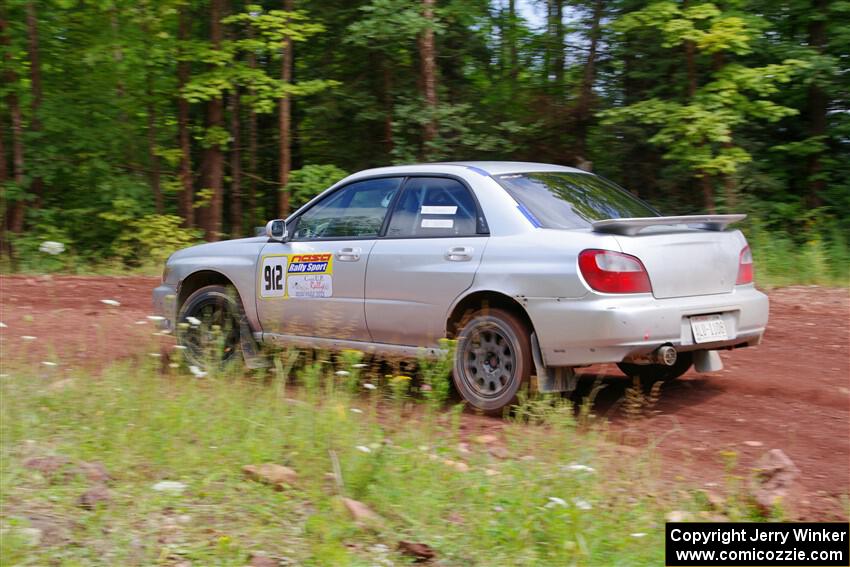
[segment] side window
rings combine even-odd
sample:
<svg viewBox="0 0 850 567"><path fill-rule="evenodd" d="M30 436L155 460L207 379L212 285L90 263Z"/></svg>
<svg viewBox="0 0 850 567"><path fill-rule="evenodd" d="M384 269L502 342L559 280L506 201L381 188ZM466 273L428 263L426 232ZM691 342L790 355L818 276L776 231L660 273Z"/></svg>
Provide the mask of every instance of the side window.
<svg viewBox="0 0 850 567"><path fill-rule="evenodd" d="M391 238L396 237L437 237L472 236L477 234L477 210L475 202L468 189L457 180L446 178L413 177L409 179L399 200L394 209L386 236Z"/></svg>
<svg viewBox="0 0 850 567"><path fill-rule="evenodd" d="M360 238L377 237L380 231L389 206L400 186L403 178L380 178L351 183L330 195L310 208L298 218L293 235L293 240L307 240L333 238Z"/></svg>

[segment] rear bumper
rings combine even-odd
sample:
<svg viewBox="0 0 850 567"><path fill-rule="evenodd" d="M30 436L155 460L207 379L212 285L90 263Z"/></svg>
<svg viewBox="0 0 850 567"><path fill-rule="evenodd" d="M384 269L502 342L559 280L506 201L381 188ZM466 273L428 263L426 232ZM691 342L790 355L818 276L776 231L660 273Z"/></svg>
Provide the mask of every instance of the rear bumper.
<svg viewBox="0 0 850 567"><path fill-rule="evenodd" d="M159 322L159 328L167 330L173 330L176 314L175 310L177 293L175 287L168 284L162 284L153 290L153 295L154 313L165 318L164 320Z"/></svg>
<svg viewBox="0 0 850 567"><path fill-rule="evenodd" d="M573 366L621 361L625 358L647 354L662 344L670 344L682 351L705 349L711 350L760 344L768 319L769 304L767 296L751 285L737 286L732 293L667 299L656 299L650 294L620 296L591 293L582 298L572 300L556 298L526 298L526 308L535 328L546 366ZM688 316L722 314L730 340L695 345Z"/></svg>

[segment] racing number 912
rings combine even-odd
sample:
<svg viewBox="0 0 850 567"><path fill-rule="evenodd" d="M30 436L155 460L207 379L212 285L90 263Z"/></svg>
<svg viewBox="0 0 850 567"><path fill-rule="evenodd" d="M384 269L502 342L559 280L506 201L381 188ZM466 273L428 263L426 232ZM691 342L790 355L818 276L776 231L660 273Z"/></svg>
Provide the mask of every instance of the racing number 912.
<svg viewBox="0 0 850 567"><path fill-rule="evenodd" d="M268 291L277 291L283 289L282 280L282 266L278 264L276 265L265 265L264 271L265 289Z"/></svg>

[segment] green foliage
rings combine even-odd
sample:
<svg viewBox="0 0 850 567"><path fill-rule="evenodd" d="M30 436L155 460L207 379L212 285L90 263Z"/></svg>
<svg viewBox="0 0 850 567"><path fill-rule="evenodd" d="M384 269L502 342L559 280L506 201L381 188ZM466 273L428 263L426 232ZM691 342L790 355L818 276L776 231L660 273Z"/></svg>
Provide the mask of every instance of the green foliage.
<svg viewBox="0 0 850 567"><path fill-rule="evenodd" d="M438 0L432 18L425 15L421 0L332 0L296 3L297 11L283 11L280 3L225 4L220 44L211 41L210 3L169 0L85 4L13 0L4 4L5 39L0 45L0 112L2 209L5 229L24 210L24 233L10 236L19 269L58 269L148 262L127 251L126 231L131 219L182 213L184 184L190 183L195 224L205 223L214 197L222 200L222 235L242 236L244 227L278 215L281 99L291 99L290 155L292 204L298 206L348 172L393 163L469 159L503 159L588 165L669 213L695 213L710 209L739 209L764 219L764 231L798 248L804 241L823 243L826 273L836 274L833 231L850 233L850 113L845 59L850 47L850 1L811 5L807 0L661 1L574 2L561 21L529 22L520 3L490 0ZM423 88L423 34L434 31L437 103L427 104ZM37 251L45 236L67 244L66 253L48 258ZM283 37L292 39L292 80L282 81ZM189 133L188 180L182 177L181 119ZM224 194L214 195L210 188L221 175ZM30 49L37 43L39 66L33 68ZM36 29L27 25L27 9L34 10ZM810 222L813 210L832 225ZM41 96L34 89L33 75L40 74ZM426 140L425 131L434 123L437 134ZM222 119L209 122L214 104ZM20 129L12 128L13 114L20 117Z"/></svg>
<svg viewBox="0 0 850 567"><path fill-rule="evenodd" d="M201 234L199 230L183 228L181 218L175 215L162 215L152 214L136 219L132 219L127 222L126 228L117 239L114 246L114 254L129 266L160 266L174 252L180 249L201 242Z"/></svg>
<svg viewBox="0 0 850 567"><path fill-rule="evenodd" d="M349 174L334 165L307 165L300 169L291 172L288 188L290 192L293 207L299 207Z"/></svg>

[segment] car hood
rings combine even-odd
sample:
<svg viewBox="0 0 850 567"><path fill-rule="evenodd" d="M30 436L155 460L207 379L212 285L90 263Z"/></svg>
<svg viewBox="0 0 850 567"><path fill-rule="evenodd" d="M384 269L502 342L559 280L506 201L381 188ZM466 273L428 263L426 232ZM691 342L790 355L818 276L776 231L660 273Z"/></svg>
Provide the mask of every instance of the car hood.
<svg viewBox="0 0 850 567"><path fill-rule="evenodd" d="M180 250L174 253L169 260L176 260L195 257L212 255L219 256L234 254L241 254L247 252L246 247L251 246L255 247L268 242L268 236L260 236L256 237L252 237L201 244Z"/></svg>

